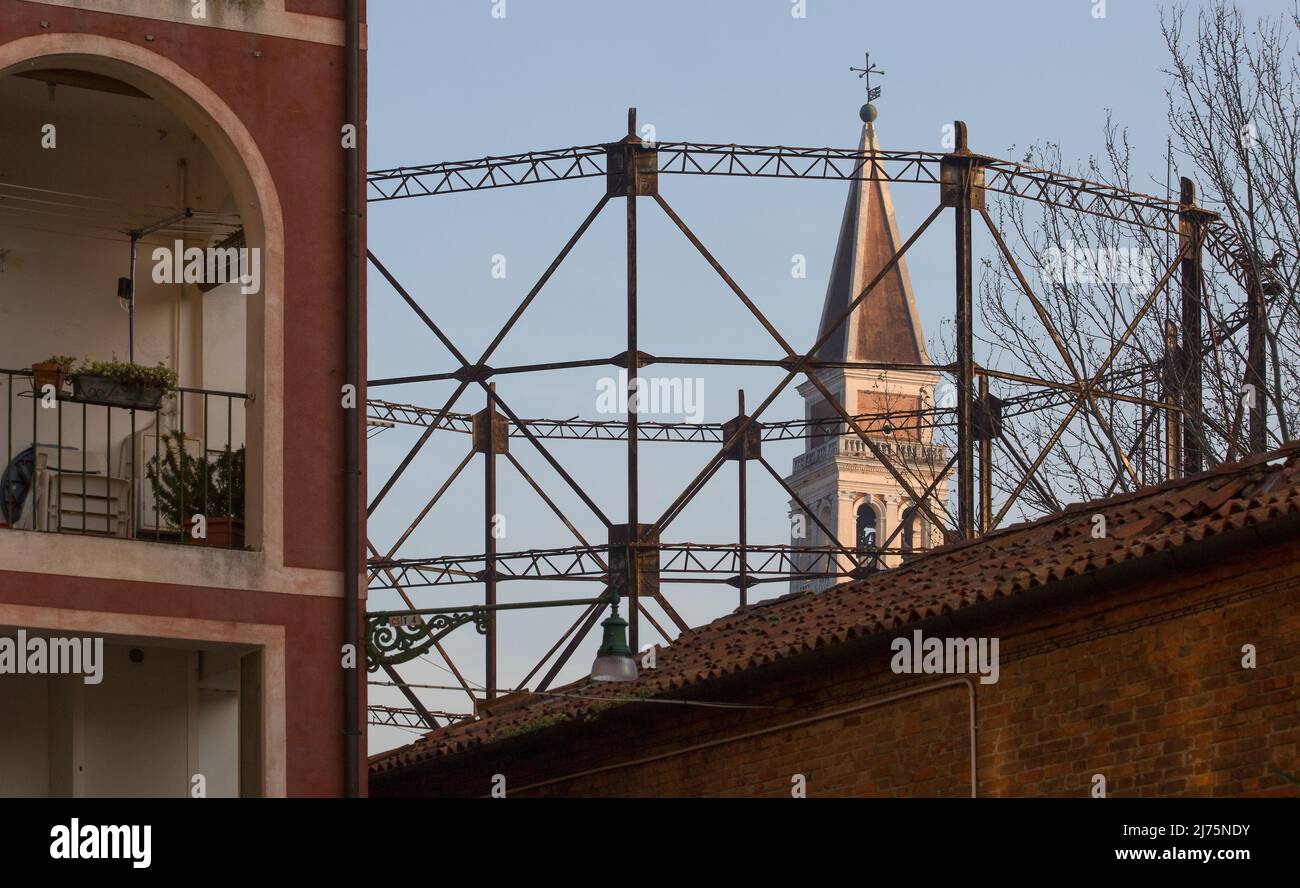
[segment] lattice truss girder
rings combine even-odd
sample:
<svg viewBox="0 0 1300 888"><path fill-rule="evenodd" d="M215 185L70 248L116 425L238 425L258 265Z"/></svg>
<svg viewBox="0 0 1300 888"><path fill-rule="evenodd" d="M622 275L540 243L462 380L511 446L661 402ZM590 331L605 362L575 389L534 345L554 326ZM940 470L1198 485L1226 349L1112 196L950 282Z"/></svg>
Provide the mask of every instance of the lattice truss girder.
<svg viewBox="0 0 1300 888"><path fill-rule="evenodd" d="M856 568L868 558L861 554L835 546L746 545L743 549L737 544L659 543L652 547L659 555L659 575L664 582L701 575L728 578L746 574L756 582L800 578L833 578L846 574L846 566ZM611 582L608 547L575 546L496 553L493 557L497 580L553 580ZM489 557L482 554L409 559L372 559L369 564L371 589L380 590L483 583ZM876 554L893 554L878 549Z"/></svg>
<svg viewBox="0 0 1300 888"><path fill-rule="evenodd" d="M368 708L368 724L378 726L387 726L410 729L425 729L429 727L422 712L413 707L398 707L370 704ZM449 724L465 720L473 717L471 713L457 713L425 710L432 718L445 719Z"/></svg>
<svg viewBox="0 0 1300 888"><path fill-rule="evenodd" d="M656 142L660 174L717 175L774 178L856 180L939 184L944 153L882 149L871 154L855 149L728 145L688 142ZM367 178L369 202L373 202L574 179L606 176L607 145L590 145L571 148L371 171ZM1178 234L1180 203L1010 161L984 157L985 190L1059 206L1170 234ZM1207 225L1204 247L1242 286L1246 286L1243 267L1247 254L1231 229L1216 218Z"/></svg>

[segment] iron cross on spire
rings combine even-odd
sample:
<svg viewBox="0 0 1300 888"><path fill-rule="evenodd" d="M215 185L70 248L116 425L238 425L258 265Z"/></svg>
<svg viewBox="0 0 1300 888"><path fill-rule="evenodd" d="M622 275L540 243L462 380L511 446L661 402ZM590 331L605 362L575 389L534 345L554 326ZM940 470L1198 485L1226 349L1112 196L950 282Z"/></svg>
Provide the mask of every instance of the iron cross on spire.
<svg viewBox="0 0 1300 888"><path fill-rule="evenodd" d="M867 92L867 98L868 102L874 101L880 97L881 93L881 87L872 87L870 83L870 75L875 74L883 76L885 72L870 63L869 53L864 53L864 68L851 67L849 71L858 73L859 79L864 79Z"/></svg>

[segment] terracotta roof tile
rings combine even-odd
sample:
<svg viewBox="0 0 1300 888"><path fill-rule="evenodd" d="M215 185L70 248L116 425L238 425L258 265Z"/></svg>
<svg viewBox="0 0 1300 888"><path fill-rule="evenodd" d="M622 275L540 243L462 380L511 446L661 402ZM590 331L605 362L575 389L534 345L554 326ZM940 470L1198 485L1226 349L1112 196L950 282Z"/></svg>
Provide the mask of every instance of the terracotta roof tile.
<svg viewBox="0 0 1300 888"><path fill-rule="evenodd" d="M523 703L504 712L438 729L409 745L370 757L371 773L388 772L565 720L580 719L636 698L655 697L705 681L864 636L890 631L926 616L951 612L994 599L1019 594L1052 581L1162 552L1233 529L1300 512L1300 441L1276 451L1184 479L1069 508L1034 522L1002 529L975 541L950 544L897 567L817 593L796 593L752 605L686 632L656 653L657 668L626 684L595 683L585 679L544 694L528 695ZM1105 514L1108 532L1105 539L1092 539L1089 515Z"/></svg>

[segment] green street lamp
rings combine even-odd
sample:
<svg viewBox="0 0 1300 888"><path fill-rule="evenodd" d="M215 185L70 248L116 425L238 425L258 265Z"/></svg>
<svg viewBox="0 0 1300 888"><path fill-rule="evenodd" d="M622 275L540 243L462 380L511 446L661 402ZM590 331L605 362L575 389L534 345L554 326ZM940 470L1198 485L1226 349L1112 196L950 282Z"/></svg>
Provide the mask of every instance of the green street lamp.
<svg viewBox="0 0 1300 888"><path fill-rule="evenodd" d="M625 682L636 681L638 674L636 664L627 640L627 622L618 615L618 599L616 595L611 602L611 615L602 622L603 640L593 664L590 677L594 681Z"/></svg>

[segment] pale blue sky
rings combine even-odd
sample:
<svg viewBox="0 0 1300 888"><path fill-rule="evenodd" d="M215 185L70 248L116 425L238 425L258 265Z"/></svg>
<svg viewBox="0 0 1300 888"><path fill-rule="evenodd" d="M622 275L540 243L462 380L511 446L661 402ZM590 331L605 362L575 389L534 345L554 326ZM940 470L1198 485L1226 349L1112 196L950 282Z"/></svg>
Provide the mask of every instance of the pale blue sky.
<svg viewBox="0 0 1300 888"><path fill-rule="evenodd" d="M864 49L885 72L878 130L882 147L939 150L944 124L963 118L975 152L1018 157L1032 141L1059 141L1067 158L1079 160L1101 149L1106 108L1128 128L1150 191L1163 193L1166 81L1157 3L1109 0L1104 18L1094 18L1094 0L890 3L806 0L807 18L792 18L790 0L507 0L505 19L492 18L493 0L370 0L370 168L472 158L609 141L622 137L630 104L663 140L855 147L863 84L846 69L861 64ZM603 191L603 179L590 179L371 205L369 245L470 357L476 357ZM797 348L812 344L847 184L664 176L663 195ZM652 203L640 202L641 349L652 353L778 357L776 346ZM623 350L624 306L623 204L609 206L493 359L496 365L614 355ZM455 369L451 358L377 274L369 275L370 378ZM403 550L404 557L482 551L480 465L477 458ZM501 378L498 391L521 417L595 417L596 380L612 369ZM381 548L401 531L468 449L464 436L438 435L371 521L371 536ZM952 316L951 223L943 218L908 257L928 339ZM624 514L623 445L556 441L553 451L616 522ZM503 550L570 544L573 540L504 464L499 502L508 524ZM703 445L642 446L643 519L656 516L712 454ZM501 678L519 677L577 614L534 611L502 619ZM664 538L727 542L735 536L735 471L730 463ZM702 368L705 421L723 421L734 414L738 386L754 405L780 380L776 372ZM751 476L751 541L779 543L789 538L784 494L756 471ZM736 606L734 589L678 585L669 596L691 623L704 622ZM594 542L598 524L521 439L511 448ZM384 432L371 443L371 495L416 437L403 429ZM935 204L933 186L896 185L892 191L904 236ZM502 600L594 596L596 584L503 584ZM470 680L483 681L479 638L466 626L447 645ZM374 397L440 406L451 387L430 384L373 390ZM416 591L422 607L478 601L480 587L462 586ZM448 684L447 672L422 664L402 669L409 681ZM772 419L800 416L800 400L791 388L770 409ZM593 634L571 662L567 680L587 671L598 642ZM373 751L407 741L410 734L381 728L370 735ZM465 711L463 694L425 692L429 705ZM798 445L765 447L767 459L786 471ZM1290 8L1290 3L1253 0L1247 7L1261 15ZM808 279L791 278L791 255L807 255ZM482 391L472 387L457 409L482 409ZM372 687L372 700L402 705L396 691ZM490 277L493 254L506 256L506 279ZM395 606L388 596L374 596L371 608ZM659 639L643 624L643 641Z"/></svg>

